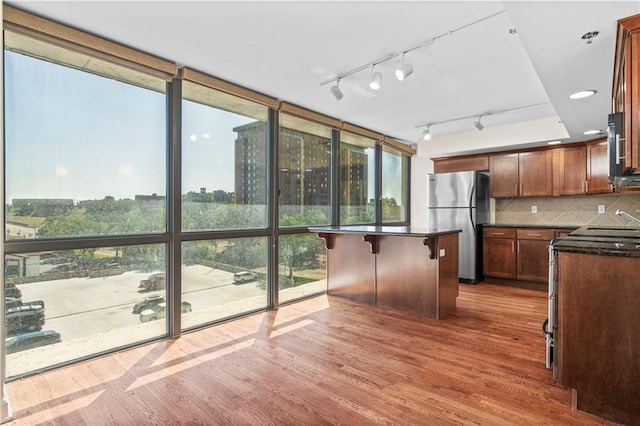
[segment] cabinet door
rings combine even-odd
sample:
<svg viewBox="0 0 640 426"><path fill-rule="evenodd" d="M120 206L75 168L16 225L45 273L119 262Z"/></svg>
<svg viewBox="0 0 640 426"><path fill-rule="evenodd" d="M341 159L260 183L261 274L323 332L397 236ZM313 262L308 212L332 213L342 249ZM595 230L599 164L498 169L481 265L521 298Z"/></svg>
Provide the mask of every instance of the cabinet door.
<svg viewBox="0 0 640 426"><path fill-rule="evenodd" d="M519 172L520 196L551 196L553 191L552 168L552 155L551 150L543 150L539 151L519 153Z"/></svg>
<svg viewBox="0 0 640 426"><path fill-rule="evenodd" d="M587 145L587 191L589 194L610 193L613 191L612 187L609 183L608 175L609 173L608 152L607 141L592 144Z"/></svg>
<svg viewBox="0 0 640 426"><path fill-rule="evenodd" d="M488 277L505 278L516 278L515 239L505 238L483 238L483 259L484 275Z"/></svg>
<svg viewBox="0 0 640 426"><path fill-rule="evenodd" d="M577 146L579 147L561 148L553 150L553 170L554 186L553 195L573 195L586 193L587 181L587 149L583 146Z"/></svg>
<svg viewBox="0 0 640 426"><path fill-rule="evenodd" d="M507 197L513 197L518 196L518 186L519 182L518 171L519 166L518 155L516 152L515 154L494 155L489 157L489 162L490 180L489 184L490 188L490 197L494 198Z"/></svg>
<svg viewBox="0 0 640 426"><path fill-rule="evenodd" d="M538 240L517 240L517 279L541 282L548 282L548 253L547 248L550 241Z"/></svg>

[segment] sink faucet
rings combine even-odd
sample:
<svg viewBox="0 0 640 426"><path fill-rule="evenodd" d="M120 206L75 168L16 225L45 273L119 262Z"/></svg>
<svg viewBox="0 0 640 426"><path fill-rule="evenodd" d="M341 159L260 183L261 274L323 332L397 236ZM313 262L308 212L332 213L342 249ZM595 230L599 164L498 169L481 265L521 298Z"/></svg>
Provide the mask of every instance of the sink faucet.
<svg viewBox="0 0 640 426"><path fill-rule="evenodd" d="M639 225L640 225L640 219L637 218L627 213L620 209L619 209L614 213L617 215L621 215L626 217L634 222Z"/></svg>

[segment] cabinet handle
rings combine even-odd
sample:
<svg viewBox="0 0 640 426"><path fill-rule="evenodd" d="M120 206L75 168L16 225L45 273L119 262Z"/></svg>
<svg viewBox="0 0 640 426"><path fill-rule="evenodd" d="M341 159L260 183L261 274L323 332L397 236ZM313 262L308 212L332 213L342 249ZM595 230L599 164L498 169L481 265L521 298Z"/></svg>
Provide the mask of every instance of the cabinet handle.
<svg viewBox="0 0 640 426"><path fill-rule="evenodd" d="M534 234L530 233L526 235L528 235L529 236L536 237L540 237L543 235L538 233Z"/></svg>
<svg viewBox="0 0 640 426"><path fill-rule="evenodd" d="M517 244L517 251L519 254L520 250L520 241L518 241Z"/></svg>
<svg viewBox="0 0 640 426"><path fill-rule="evenodd" d="M520 190L519 195L523 195L523 186L524 185L520 184Z"/></svg>
<svg viewBox="0 0 640 426"><path fill-rule="evenodd" d="M581 184L581 192L583 193L587 192L585 190L585 181L582 181Z"/></svg>
<svg viewBox="0 0 640 426"><path fill-rule="evenodd" d="M497 236L502 236L506 234L503 232L493 232L492 235Z"/></svg>
<svg viewBox="0 0 640 426"><path fill-rule="evenodd" d="M589 192L588 185L588 181L585 181L585 193L588 193Z"/></svg>
<svg viewBox="0 0 640 426"><path fill-rule="evenodd" d="M518 186L517 183L514 187L515 196L518 196Z"/></svg>
<svg viewBox="0 0 640 426"><path fill-rule="evenodd" d="M514 241L511 242L512 248L512 253L516 251L515 250Z"/></svg>

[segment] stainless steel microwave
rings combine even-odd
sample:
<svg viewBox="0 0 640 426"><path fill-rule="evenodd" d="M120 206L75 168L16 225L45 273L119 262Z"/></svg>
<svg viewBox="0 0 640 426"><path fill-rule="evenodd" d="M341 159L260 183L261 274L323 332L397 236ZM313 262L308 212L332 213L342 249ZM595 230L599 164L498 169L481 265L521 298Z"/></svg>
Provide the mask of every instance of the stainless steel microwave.
<svg viewBox="0 0 640 426"><path fill-rule="evenodd" d="M608 144L609 172L609 182L617 187L640 186L640 175L634 174L636 170L632 167L628 167L625 149L624 116L622 112L609 114L608 119L608 126L607 130Z"/></svg>

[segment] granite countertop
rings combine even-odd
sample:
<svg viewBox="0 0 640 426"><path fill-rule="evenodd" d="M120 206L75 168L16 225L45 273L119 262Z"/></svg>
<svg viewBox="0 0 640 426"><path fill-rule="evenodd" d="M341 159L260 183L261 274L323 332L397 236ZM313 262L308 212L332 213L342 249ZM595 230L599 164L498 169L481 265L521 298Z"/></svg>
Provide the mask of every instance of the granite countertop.
<svg viewBox="0 0 640 426"><path fill-rule="evenodd" d="M404 236L427 237L433 237L435 236L461 232L460 229L419 228L406 226L378 226L354 225L354 226L324 227L310 227L308 228L310 232L322 233L350 233L374 235L387 235Z"/></svg>
<svg viewBox="0 0 640 426"><path fill-rule="evenodd" d="M569 234L557 239L552 242L553 246L557 251L562 252L616 256L635 257L640 257L640 227L628 226L583 226Z"/></svg>
<svg viewBox="0 0 640 426"><path fill-rule="evenodd" d="M581 227L578 225L555 225L540 224L536 225L526 224L501 224L495 223L497 224L483 224L482 227L492 227L515 228L525 228L548 229L571 229L575 230Z"/></svg>

